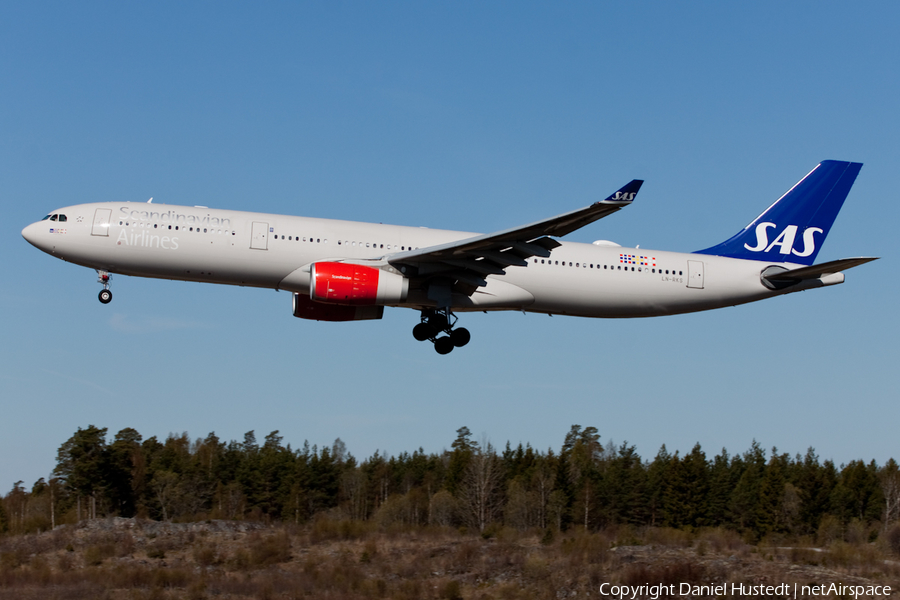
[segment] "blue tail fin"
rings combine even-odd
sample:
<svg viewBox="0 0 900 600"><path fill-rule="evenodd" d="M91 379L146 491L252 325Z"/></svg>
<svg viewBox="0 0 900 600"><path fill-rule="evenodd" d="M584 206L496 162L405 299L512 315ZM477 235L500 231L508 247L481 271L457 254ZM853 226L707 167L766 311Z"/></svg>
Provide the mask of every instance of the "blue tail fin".
<svg viewBox="0 0 900 600"><path fill-rule="evenodd" d="M805 265L812 265L824 240L828 233L862 166L860 163L827 160L822 162L758 217L732 238L720 244L695 253L772 262L787 262Z"/></svg>

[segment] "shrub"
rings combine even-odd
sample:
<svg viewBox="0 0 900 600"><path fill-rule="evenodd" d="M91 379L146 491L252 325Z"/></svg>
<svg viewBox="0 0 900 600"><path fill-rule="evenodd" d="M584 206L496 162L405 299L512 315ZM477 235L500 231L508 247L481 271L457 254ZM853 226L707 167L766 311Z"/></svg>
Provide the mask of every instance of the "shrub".
<svg viewBox="0 0 900 600"><path fill-rule="evenodd" d="M114 545L110 543L103 543L105 544L92 545L85 549L84 554L84 561L87 566L98 566L106 559L116 555L116 549Z"/></svg>
<svg viewBox="0 0 900 600"><path fill-rule="evenodd" d="M463 600L460 583L455 580L449 580L441 587L439 597L446 600Z"/></svg>
<svg viewBox="0 0 900 600"><path fill-rule="evenodd" d="M213 544L198 544L193 549L192 554L195 561L198 565L205 567L211 566L219 562L218 551L217 547Z"/></svg>
<svg viewBox="0 0 900 600"><path fill-rule="evenodd" d="M274 535L265 537L257 536L251 536L249 546L250 552L251 564L255 566L264 566L286 562L291 559L291 543L289 535L285 532L281 532Z"/></svg>
<svg viewBox="0 0 900 600"><path fill-rule="evenodd" d="M887 544L889 550L896 555L900 555L900 523L896 523L886 532L885 537Z"/></svg>

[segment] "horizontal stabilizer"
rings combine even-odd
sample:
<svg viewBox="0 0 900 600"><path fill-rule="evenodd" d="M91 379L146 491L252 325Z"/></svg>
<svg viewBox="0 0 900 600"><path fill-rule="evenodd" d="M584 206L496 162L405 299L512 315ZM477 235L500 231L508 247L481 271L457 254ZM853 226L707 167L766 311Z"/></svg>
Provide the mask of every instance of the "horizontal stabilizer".
<svg viewBox="0 0 900 600"><path fill-rule="evenodd" d="M770 281L787 282L794 282L811 279L817 279L825 275L837 273L879 259L876 257L857 257L837 260L801 268L766 274L764 278Z"/></svg>

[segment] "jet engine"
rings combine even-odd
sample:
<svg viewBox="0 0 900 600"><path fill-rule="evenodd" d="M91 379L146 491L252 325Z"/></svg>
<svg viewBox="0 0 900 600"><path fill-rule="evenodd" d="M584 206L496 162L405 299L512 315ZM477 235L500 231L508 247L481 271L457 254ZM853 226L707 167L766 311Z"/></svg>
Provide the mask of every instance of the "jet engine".
<svg viewBox="0 0 900 600"><path fill-rule="evenodd" d="M310 299L324 303L355 306L396 304L404 301L407 297L409 282L405 277L399 274L367 266L349 263L319 262L310 266Z"/></svg>
<svg viewBox="0 0 900 600"><path fill-rule="evenodd" d="M382 319L384 311L384 306L357 306L329 304L313 301L306 294L293 293L293 315L299 318L311 320L335 322L348 321Z"/></svg>

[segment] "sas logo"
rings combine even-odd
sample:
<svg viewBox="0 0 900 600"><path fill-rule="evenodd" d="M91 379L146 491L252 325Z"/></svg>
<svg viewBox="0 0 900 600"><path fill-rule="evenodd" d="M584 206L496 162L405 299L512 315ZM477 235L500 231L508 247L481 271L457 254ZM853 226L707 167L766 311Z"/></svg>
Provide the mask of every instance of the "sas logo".
<svg viewBox="0 0 900 600"><path fill-rule="evenodd" d="M764 222L757 225L755 230L757 241L756 246L744 245L747 250L753 252L763 252L767 253L777 246L781 254L791 254L801 257L809 257L815 250L815 243L814 234L824 232L820 227L807 227L802 234L802 250L798 251L794 246L799 226L789 224L770 244L768 229L777 227L775 223Z"/></svg>
<svg viewBox="0 0 900 600"><path fill-rule="evenodd" d="M609 198L612 201L633 201L635 197L637 192L623 192L619 191Z"/></svg>

